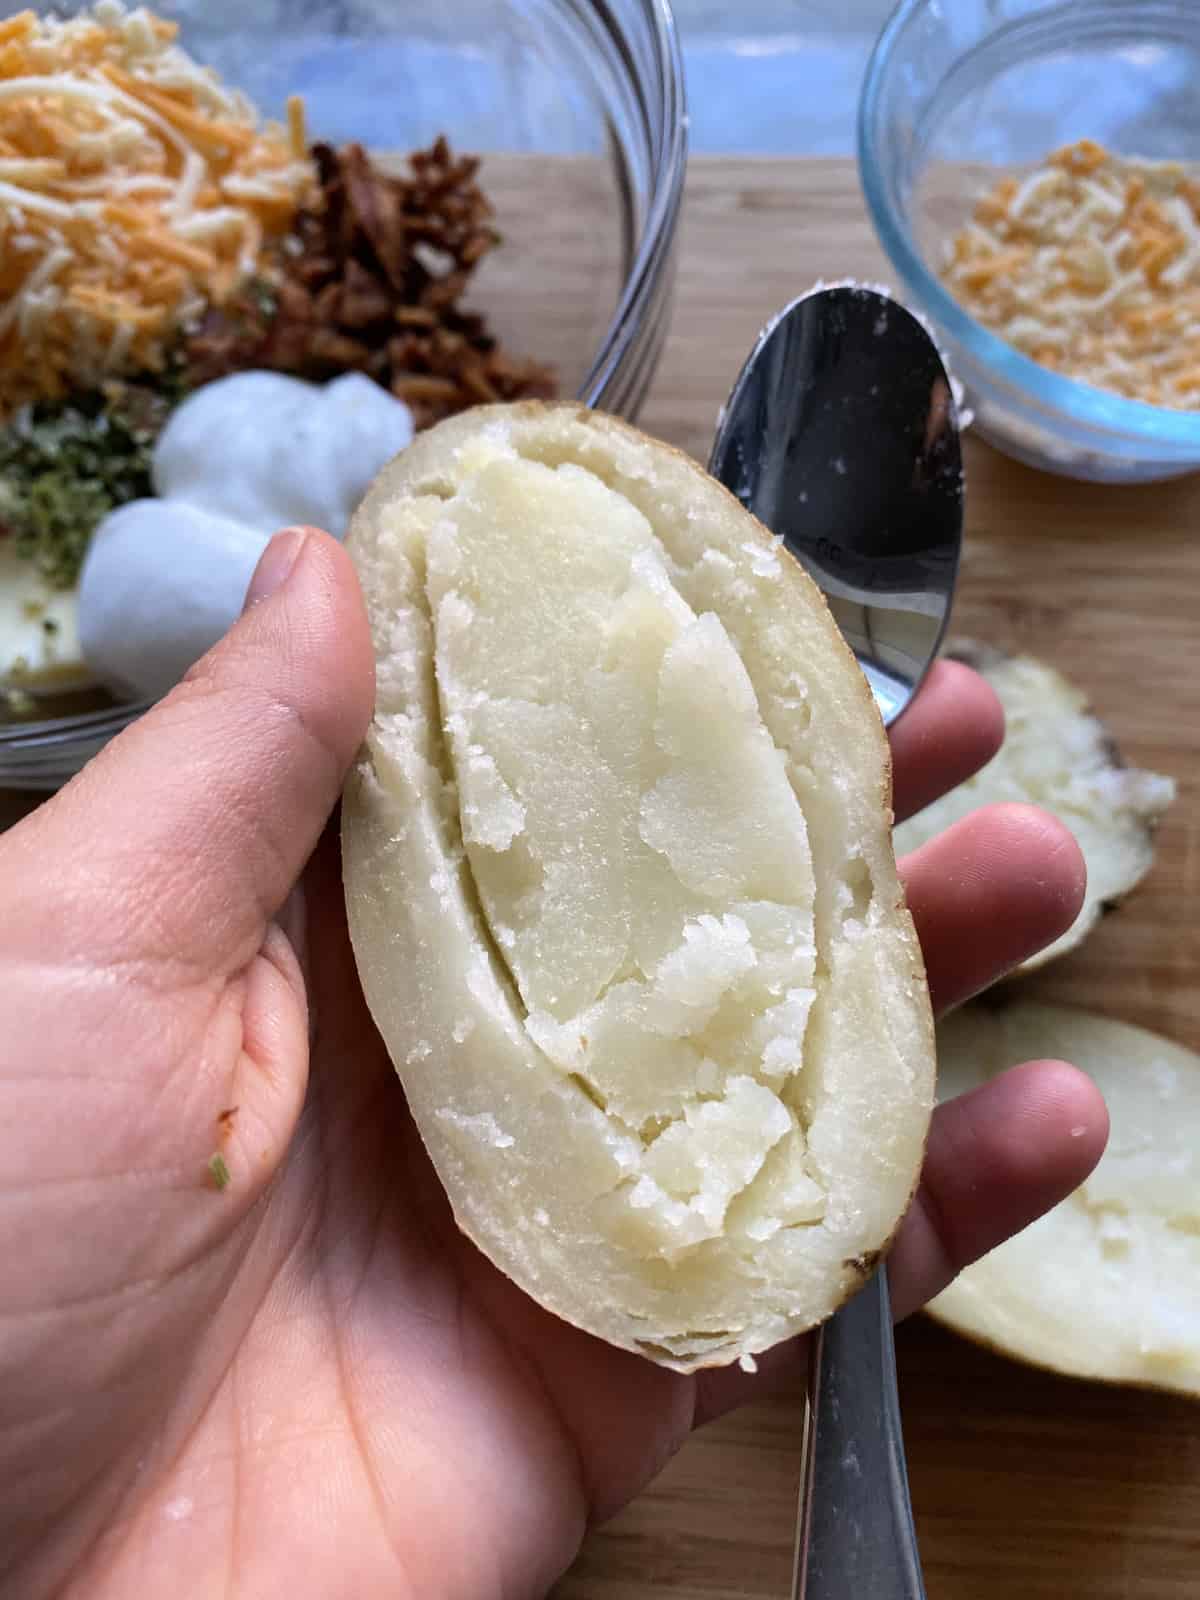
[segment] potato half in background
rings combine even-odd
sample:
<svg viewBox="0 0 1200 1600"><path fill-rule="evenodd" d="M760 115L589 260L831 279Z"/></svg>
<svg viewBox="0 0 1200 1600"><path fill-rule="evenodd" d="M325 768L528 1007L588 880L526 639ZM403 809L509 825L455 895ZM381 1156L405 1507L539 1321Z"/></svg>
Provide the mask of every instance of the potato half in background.
<svg viewBox="0 0 1200 1600"><path fill-rule="evenodd" d="M965 1271L929 1307L932 1315L952 1328L1018 1359L1070 1375L1200 1393L1200 1056L1148 1031L1080 1010L1026 1003L993 1006L985 1001L955 1012L938 1025L940 1099L973 1089L1017 1059L1065 1058L1089 1073L1104 1095L1112 1118L1109 1147L1095 1171L1066 1201Z"/></svg>
<svg viewBox="0 0 1200 1600"><path fill-rule="evenodd" d="M681 1371L744 1359L825 1318L864 1280L890 1239L916 1184L932 1102L933 1042L926 979L892 857L888 744L865 682L812 582L764 529L690 459L620 423L574 406L486 407L426 432L379 477L348 540L365 589L378 658L377 712L343 806L344 865L351 933L366 996L462 1229L537 1301L574 1324Z"/></svg>
<svg viewBox="0 0 1200 1600"><path fill-rule="evenodd" d="M991 684L1005 708L1006 732L1003 748L984 769L896 829L896 850L901 855L922 845L971 812L991 803L1013 801L1036 804L1056 815L1075 835L1087 864L1087 888L1082 910L1070 930L1018 969L1026 973L1081 945L1103 914L1142 881L1154 861L1154 832L1176 793L1172 778L1126 766L1106 727L1089 710L1086 696L1054 669L1028 656L1014 656L969 641L952 641L944 653L978 670Z"/></svg>

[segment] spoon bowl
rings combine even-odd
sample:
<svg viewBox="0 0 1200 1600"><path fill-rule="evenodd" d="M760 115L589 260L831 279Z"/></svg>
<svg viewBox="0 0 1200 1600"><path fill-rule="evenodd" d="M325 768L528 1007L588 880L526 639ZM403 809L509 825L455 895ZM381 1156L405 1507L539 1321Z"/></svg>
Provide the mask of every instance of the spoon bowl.
<svg viewBox="0 0 1200 1600"><path fill-rule="evenodd" d="M870 684L886 725L895 720L913 696L944 638L956 580L963 521L963 478L956 409L950 381L932 338L913 315L880 291L848 284L816 289L792 302L762 331L723 409L708 469L784 542L817 582Z"/></svg>

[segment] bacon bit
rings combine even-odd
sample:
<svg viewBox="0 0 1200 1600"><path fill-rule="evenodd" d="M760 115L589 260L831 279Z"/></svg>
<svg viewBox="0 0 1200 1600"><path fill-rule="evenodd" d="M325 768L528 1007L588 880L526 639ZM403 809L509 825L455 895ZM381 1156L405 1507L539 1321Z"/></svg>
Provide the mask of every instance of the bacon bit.
<svg viewBox="0 0 1200 1600"><path fill-rule="evenodd" d="M432 329L438 324L435 312L427 306L398 306L393 313L396 325L407 328Z"/></svg>
<svg viewBox="0 0 1200 1600"><path fill-rule="evenodd" d="M240 1107L235 1105L224 1109L218 1113L216 1120L223 1136L227 1136L231 1131Z"/></svg>
<svg viewBox="0 0 1200 1600"><path fill-rule="evenodd" d="M1200 408L1200 241L1200 182L1179 164L1117 159L1094 141L1085 140L1052 154L1021 182L1008 175L977 202L972 222L949 242L943 276L968 310L1040 364L1128 397L1189 410ZM1013 216L1014 199L1019 195L1021 216Z"/></svg>
<svg viewBox="0 0 1200 1600"><path fill-rule="evenodd" d="M451 379L419 374L397 377L393 382L392 392L412 407L422 410L428 403L443 401L451 404L457 396L457 386Z"/></svg>
<svg viewBox="0 0 1200 1600"><path fill-rule="evenodd" d="M513 360L500 349L482 317L463 310L460 303L477 263L498 243L490 206L476 182L477 158L454 156L444 138L412 155L407 176L388 175L374 166L360 145L313 147L322 190L318 203L302 212L294 228L299 251L279 255L277 303L271 313L246 296L208 317L188 346L189 374L199 383L244 367L268 367L321 381L347 369L365 372L411 407L418 428L483 401L552 396L556 388L552 372L533 362Z"/></svg>

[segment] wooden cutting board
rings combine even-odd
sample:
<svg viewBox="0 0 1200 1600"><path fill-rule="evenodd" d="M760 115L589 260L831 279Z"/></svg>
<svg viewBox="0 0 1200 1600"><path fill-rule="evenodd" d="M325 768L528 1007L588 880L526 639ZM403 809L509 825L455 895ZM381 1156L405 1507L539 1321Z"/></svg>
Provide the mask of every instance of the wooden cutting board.
<svg viewBox="0 0 1200 1600"><path fill-rule="evenodd" d="M1200 478L1126 490L1075 484L1014 465L975 440L968 445L968 534L955 629L1043 656L1085 687L1130 760L1176 776L1179 799L1161 831L1158 862L1142 889L1083 948L1028 985L1041 998L1077 1003L1156 1029L1200 1051ZM898 1331L898 1354L913 1493L930 1600L1194 1600L1200 1593L1200 1405L1170 1396L1074 1383L991 1357L918 1317ZM719 405L766 316L818 278L888 279L849 161L736 161L694 160L685 212L674 328L642 420L649 429L705 460ZM799 1394L727 1420L696 1436L653 1488L589 1542L556 1600L776 1600L787 1595L801 1420Z"/></svg>
<svg viewBox="0 0 1200 1600"><path fill-rule="evenodd" d="M1071 484L1009 464L976 441L968 446L968 540L956 626L997 644L1038 652L1085 686L1131 760L1175 775L1180 790L1151 879L1085 946L1030 985L1039 995L1084 1004L1154 1028L1200 1050L1200 823L1200 479L1125 491ZM914 1500L931 1600L1194 1600L1200 1593L1200 1406L1173 1397L1076 1384L1006 1363L914 1318L897 1336ZM819 277L887 278L848 161L694 161L684 222L674 329L642 422L704 460L719 405L766 316ZM788 1593L801 1412L796 1394L746 1411L696 1436L654 1487L591 1540L556 1594L559 1600L774 1600ZM28 802L0 794L0 827Z"/></svg>

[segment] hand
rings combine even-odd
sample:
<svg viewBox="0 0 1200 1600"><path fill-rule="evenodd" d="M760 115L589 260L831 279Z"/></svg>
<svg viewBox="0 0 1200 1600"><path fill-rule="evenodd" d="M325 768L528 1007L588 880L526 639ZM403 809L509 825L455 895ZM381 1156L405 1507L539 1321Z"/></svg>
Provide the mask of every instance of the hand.
<svg viewBox="0 0 1200 1600"><path fill-rule="evenodd" d="M650 1479L693 1427L803 1357L799 1342L773 1355L755 1380L735 1371L688 1380L598 1343L536 1308L458 1236L362 1001L345 932L336 841L323 831L371 712L372 658L363 606L347 555L327 536L291 530L268 547L242 620L168 699L114 742L69 787L0 839L0 1075L0 1593L30 1600L55 1591L96 1600L129 1594L479 1597L538 1594L569 1564L590 1521L611 1513ZM1097 1160L1107 1131L1104 1107L1087 1079L1061 1063L1028 1064L936 1114L922 1188L891 1255L891 1289L901 1314L921 1305L959 1269L1072 1190ZM1077 912L1084 876L1077 848L1057 822L1031 810L1004 806L971 818L904 864L937 1005L952 1005L1061 933ZM941 665L894 733L898 810L921 806L985 761L1001 738L1000 711L986 686L962 667ZM219 1150L230 1181L219 1190L208 1167Z"/></svg>

